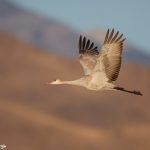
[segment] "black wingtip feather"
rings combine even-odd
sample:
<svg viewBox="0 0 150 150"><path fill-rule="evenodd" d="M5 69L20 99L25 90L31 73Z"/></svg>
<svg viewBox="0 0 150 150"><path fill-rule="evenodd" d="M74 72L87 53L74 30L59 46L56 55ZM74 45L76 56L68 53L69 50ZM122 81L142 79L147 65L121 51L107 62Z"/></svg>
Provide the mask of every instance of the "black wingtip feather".
<svg viewBox="0 0 150 150"><path fill-rule="evenodd" d="M88 40L86 44L86 49L88 49L90 44L90 40Z"/></svg>
<svg viewBox="0 0 150 150"><path fill-rule="evenodd" d="M119 32L118 30L110 42L111 43L115 41L119 33Z"/></svg>
<svg viewBox="0 0 150 150"><path fill-rule="evenodd" d="M106 43L109 36L109 29L108 29L105 37L104 44Z"/></svg>
<svg viewBox="0 0 150 150"><path fill-rule="evenodd" d="M119 31L118 31L114 34L115 31L114 28L110 31L110 29L107 30L104 42L104 44L108 43L112 44L110 43L117 42L121 42L121 44L124 40L125 42L125 38L123 39L122 40L123 35L122 33L119 37L118 34L119 36Z"/></svg>
<svg viewBox="0 0 150 150"><path fill-rule="evenodd" d="M125 38L120 41L121 43L125 41L127 39Z"/></svg>
<svg viewBox="0 0 150 150"><path fill-rule="evenodd" d="M94 45L94 43L92 42L88 50L92 49Z"/></svg>
<svg viewBox="0 0 150 150"><path fill-rule="evenodd" d="M119 42L119 41L123 36L123 34L121 34L115 41L115 42Z"/></svg>
<svg viewBox="0 0 150 150"><path fill-rule="evenodd" d="M86 37L84 37L83 39L82 46L83 51L84 50L86 42Z"/></svg>
<svg viewBox="0 0 150 150"><path fill-rule="evenodd" d="M89 39L86 39L85 35L84 37L80 35L79 40L79 53L82 54L87 53L92 55L97 54L99 54L99 51L96 49L99 47L94 47L94 43L92 42L91 44Z"/></svg>
<svg viewBox="0 0 150 150"><path fill-rule="evenodd" d="M109 37L108 38L107 42L110 43L111 39L112 39L114 32L114 27L111 32Z"/></svg>
<svg viewBox="0 0 150 150"><path fill-rule="evenodd" d="M81 50L82 39L82 35L80 35L79 40L79 50Z"/></svg>

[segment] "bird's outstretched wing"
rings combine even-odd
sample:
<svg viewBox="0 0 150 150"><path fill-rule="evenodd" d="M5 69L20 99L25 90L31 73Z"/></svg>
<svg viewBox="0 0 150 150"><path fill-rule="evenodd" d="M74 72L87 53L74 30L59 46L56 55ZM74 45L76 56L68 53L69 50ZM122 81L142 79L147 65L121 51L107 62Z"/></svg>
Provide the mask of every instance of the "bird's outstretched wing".
<svg viewBox="0 0 150 150"><path fill-rule="evenodd" d="M99 52L96 46L95 47L93 42L89 42L91 41L85 37L80 36L79 39L79 50L80 62L83 68L85 75L91 74L96 64L96 56L100 55L99 54Z"/></svg>
<svg viewBox="0 0 150 150"><path fill-rule="evenodd" d="M98 58L101 65L103 65L103 68L106 74L106 75L110 82L113 81L115 81L117 78L120 70L121 64L121 57L123 46L123 42L125 39L126 38L122 39L123 35L124 34L119 35L119 31L117 31L114 35L114 29L111 30L111 32L108 28L105 38L105 39Z"/></svg>

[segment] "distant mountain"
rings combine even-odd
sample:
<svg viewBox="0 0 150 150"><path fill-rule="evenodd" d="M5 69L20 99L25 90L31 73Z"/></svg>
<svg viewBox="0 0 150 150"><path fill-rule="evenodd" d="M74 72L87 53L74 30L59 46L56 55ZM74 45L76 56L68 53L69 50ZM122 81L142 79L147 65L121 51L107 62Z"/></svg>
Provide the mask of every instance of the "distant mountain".
<svg viewBox="0 0 150 150"><path fill-rule="evenodd" d="M42 48L51 52L72 56L76 53L77 55L77 44L74 39L78 39L78 35L76 31L65 25L56 21L57 20L49 19L49 20L39 15L32 12L29 12L25 10L20 8L14 4L10 1L5 0L1 0L0 3L0 31L7 32L14 34L18 37L28 42L37 46L38 47Z"/></svg>
<svg viewBox="0 0 150 150"><path fill-rule="evenodd" d="M18 7L18 6L10 1L6 0L1 0L0 3L0 31L7 32L12 34L20 38L25 41L45 50L49 51L49 52L71 57L76 57L78 54L78 39L80 32L73 29L53 19L48 19L38 14L33 13ZM130 61L141 64L150 64L150 56L144 53L136 47L132 46L127 42L124 52L124 56L123 58ZM100 30L97 31L89 32L86 33L82 32L90 37L93 36L94 41L101 41L101 45L104 37L105 32Z"/></svg>

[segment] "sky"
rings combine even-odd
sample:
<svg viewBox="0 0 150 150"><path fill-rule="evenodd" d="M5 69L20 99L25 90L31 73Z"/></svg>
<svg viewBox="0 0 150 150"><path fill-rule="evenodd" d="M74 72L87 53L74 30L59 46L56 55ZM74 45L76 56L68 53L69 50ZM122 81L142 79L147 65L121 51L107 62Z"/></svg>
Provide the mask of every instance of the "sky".
<svg viewBox="0 0 150 150"><path fill-rule="evenodd" d="M101 29L114 28L120 31L125 35L127 39L140 48L143 48L146 53L150 55L150 4L150 0L61 0L10 0L16 3L24 8L38 13L48 18L52 18L58 20L59 20L65 24L67 24L76 30L85 31L97 29Z"/></svg>

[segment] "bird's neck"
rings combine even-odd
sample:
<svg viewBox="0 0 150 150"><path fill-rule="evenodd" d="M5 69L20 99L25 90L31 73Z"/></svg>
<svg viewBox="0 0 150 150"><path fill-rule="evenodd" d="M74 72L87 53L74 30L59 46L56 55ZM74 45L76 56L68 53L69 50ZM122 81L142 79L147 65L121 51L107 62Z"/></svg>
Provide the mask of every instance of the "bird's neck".
<svg viewBox="0 0 150 150"><path fill-rule="evenodd" d="M81 78L76 80L70 81L61 81L61 84L67 84L81 86L85 86L85 84L83 80L83 78Z"/></svg>

